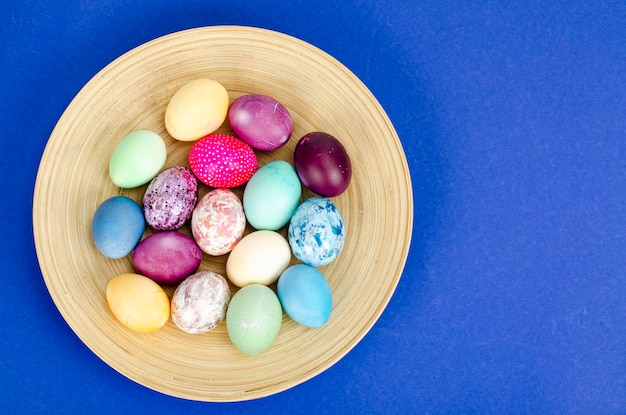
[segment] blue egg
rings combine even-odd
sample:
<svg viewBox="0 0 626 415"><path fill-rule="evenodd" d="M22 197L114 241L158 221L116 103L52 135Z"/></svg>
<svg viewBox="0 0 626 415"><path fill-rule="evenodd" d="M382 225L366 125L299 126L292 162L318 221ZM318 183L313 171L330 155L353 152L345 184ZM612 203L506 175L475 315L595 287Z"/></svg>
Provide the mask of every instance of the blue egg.
<svg viewBox="0 0 626 415"><path fill-rule="evenodd" d="M92 225L92 235L96 246L101 253L106 257L115 259L123 257L131 253L139 242L143 234L145 227L145 222L142 210L136 202L129 198L124 196L115 196L103 202L97 209L94 215Z"/></svg>
<svg viewBox="0 0 626 415"><path fill-rule="evenodd" d="M277 293L282 306L285 312L295 321L300 324L310 328L318 328L324 325L329 320L332 309L332 295L330 287L323 274L315 268L311 266L303 264L297 264L291 266L284 271L279 278L277 285Z"/></svg>
<svg viewBox="0 0 626 415"><path fill-rule="evenodd" d="M315 267L328 264L337 258L344 245L345 239L345 228L342 216L336 206L328 197L313 197L304 201L295 211L290 221L288 229L288 239L292 252L301 262Z"/></svg>

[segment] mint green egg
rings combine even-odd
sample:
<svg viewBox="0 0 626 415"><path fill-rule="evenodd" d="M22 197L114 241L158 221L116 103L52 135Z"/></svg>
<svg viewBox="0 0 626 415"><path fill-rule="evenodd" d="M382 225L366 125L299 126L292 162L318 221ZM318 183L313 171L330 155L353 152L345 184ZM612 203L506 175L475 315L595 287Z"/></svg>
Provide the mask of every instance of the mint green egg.
<svg viewBox="0 0 626 415"><path fill-rule="evenodd" d="M226 326L229 337L236 348L243 353L249 355L255 355L267 350L277 337L282 323L282 307L278 298L274 291L265 285L257 284L250 284L240 289L232 296L226 312Z"/></svg>
<svg viewBox="0 0 626 415"><path fill-rule="evenodd" d="M164 166L166 159L166 146L162 138L157 134L151 131L145 130L137 130L124 137L116 147L112 154L109 165L109 175L114 184L121 188L134 188L147 183L155 177Z"/></svg>
<svg viewBox="0 0 626 415"><path fill-rule="evenodd" d="M252 227L258 230L277 230L286 225L300 203L302 188L299 178L293 166L284 160L278 160L269 163L259 168L247 183L243 196L243 206L246 218Z"/></svg>

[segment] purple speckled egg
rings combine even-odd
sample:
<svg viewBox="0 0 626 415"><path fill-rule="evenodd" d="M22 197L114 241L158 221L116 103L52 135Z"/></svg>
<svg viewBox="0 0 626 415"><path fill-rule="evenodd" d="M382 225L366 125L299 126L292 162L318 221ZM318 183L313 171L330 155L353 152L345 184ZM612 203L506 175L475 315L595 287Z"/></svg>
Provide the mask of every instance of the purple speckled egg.
<svg viewBox="0 0 626 415"><path fill-rule="evenodd" d="M198 180L189 168L182 166L174 166L159 173L149 184L143 197L143 210L146 221L151 227L157 230L174 230L182 227L191 216L198 198Z"/></svg>
<svg viewBox="0 0 626 415"><path fill-rule="evenodd" d="M132 258L135 270L140 274L150 278L158 283L169 285L176 284L195 272L199 268L202 258L202 252L192 238L176 231L165 231L155 233L143 239L134 250Z"/></svg>

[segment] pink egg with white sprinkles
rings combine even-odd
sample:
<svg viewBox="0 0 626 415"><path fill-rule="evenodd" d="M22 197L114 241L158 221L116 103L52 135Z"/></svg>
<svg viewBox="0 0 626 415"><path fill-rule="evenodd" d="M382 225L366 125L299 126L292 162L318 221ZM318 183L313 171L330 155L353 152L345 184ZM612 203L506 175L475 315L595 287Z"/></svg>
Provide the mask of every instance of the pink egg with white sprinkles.
<svg viewBox="0 0 626 415"><path fill-rule="evenodd" d="M245 184L252 176L258 167L258 161L256 155L250 146L236 137L225 134L210 134L195 142L190 151L188 159L191 170L200 181L209 186L217 188L233 188Z"/></svg>

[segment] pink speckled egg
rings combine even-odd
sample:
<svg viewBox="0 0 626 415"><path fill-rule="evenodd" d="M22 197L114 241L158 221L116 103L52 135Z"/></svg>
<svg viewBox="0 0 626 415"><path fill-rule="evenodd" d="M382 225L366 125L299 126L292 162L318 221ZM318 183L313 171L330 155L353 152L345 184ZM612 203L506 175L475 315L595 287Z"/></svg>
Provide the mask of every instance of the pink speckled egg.
<svg viewBox="0 0 626 415"><path fill-rule="evenodd" d="M207 332L215 328L224 320L230 299L230 289L228 283L224 277L212 271L201 271L186 278L176 289L171 299L171 317L176 326L189 334L198 334Z"/></svg>
<svg viewBox="0 0 626 415"><path fill-rule="evenodd" d="M201 198L193 212L191 222L191 228L194 238L200 249L210 255L219 256L230 252L243 235L246 224L246 220L242 204L239 198L230 189L214 189Z"/></svg>
<svg viewBox="0 0 626 415"><path fill-rule="evenodd" d="M195 142L191 149L188 157L190 168L199 180L209 186L217 188L232 188L240 186L246 183L257 169L258 163L256 155L251 147L241 140L233 136L225 134L210 134Z"/></svg>
<svg viewBox="0 0 626 415"><path fill-rule="evenodd" d="M197 201L198 182L191 170L183 166L174 166L159 173L149 184L143 198L143 212L147 223L156 230L174 230L180 228L190 218Z"/></svg>

